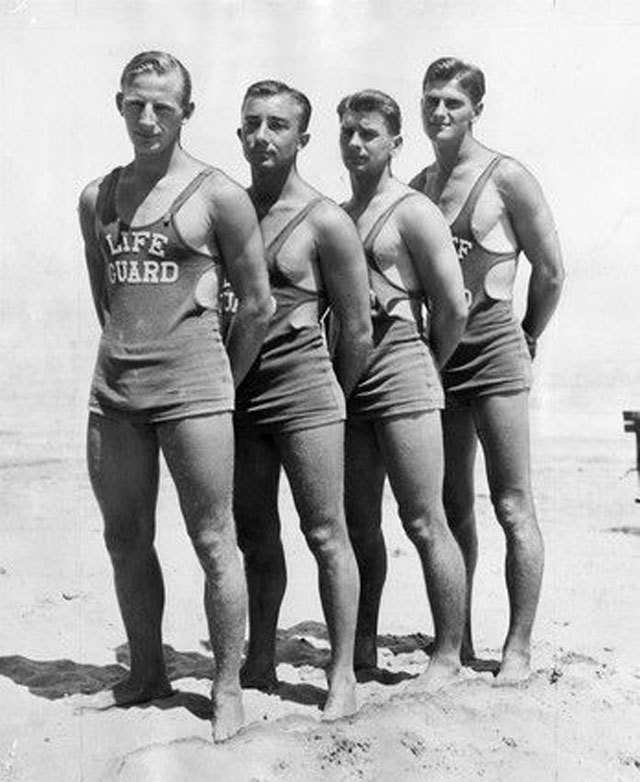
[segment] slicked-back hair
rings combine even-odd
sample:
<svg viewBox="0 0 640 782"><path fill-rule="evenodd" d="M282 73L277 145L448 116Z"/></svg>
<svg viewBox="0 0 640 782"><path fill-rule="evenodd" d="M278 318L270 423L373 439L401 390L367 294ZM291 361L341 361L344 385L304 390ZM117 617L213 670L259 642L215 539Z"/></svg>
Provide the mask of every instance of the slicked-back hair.
<svg viewBox="0 0 640 782"><path fill-rule="evenodd" d="M120 84L122 91L138 75L146 73L154 73L162 75L178 71L182 82L182 92L180 101L183 111L188 111L191 103L192 84L190 74L183 64L174 56L166 52L153 50L139 53L128 62L121 75Z"/></svg>
<svg viewBox="0 0 640 782"><path fill-rule="evenodd" d="M424 92L430 83L455 80L461 88L475 105L481 103L485 94L485 76L481 69L474 65L453 57L444 57L436 60L429 65L424 76L422 87Z"/></svg>
<svg viewBox="0 0 640 782"><path fill-rule="evenodd" d="M382 116L390 133L395 136L399 135L401 131L402 120L400 107L392 97L381 91L373 89L365 89L343 97L337 107L337 112L340 120L347 111L362 112L377 112Z"/></svg>
<svg viewBox="0 0 640 782"><path fill-rule="evenodd" d="M300 116L298 122L298 128L301 133L305 133L308 128L311 116L312 109L310 101L304 93L280 81L274 80L261 80L250 85L247 89L243 98L242 107L250 98L267 98L279 95L287 95L296 103L300 110Z"/></svg>

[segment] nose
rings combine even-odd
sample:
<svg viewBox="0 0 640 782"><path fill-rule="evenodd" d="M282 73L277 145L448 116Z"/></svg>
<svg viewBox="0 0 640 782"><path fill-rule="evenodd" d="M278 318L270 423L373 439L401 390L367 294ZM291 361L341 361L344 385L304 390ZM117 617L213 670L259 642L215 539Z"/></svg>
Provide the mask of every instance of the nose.
<svg viewBox="0 0 640 782"><path fill-rule="evenodd" d="M267 122L261 122L259 126L255 130L255 141L265 144L267 143L269 136L269 130Z"/></svg>
<svg viewBox="0 0 640 782"><path fill-rule="evenodd" d="M139 119L140 124L148 126L154 125L156 121L156 117L155 112L153 108L153 104L149 102L144 105L144 106L140 114Z"/></svg>
<svg viewBox="0 0 640 782"><path fill-rule="evenodd" d="M444 100L440 99L434 102L431 112L432 116L439 118L440 117L444 117L446 113L445 108Z"/></svg>
<svg viewBox="0 0 640 782"><path fill-rule="evenodd" d="M347 138L347 146L350 148L360 148L362 145L362 140L360 135L358 131L354 130Z"/></svg>

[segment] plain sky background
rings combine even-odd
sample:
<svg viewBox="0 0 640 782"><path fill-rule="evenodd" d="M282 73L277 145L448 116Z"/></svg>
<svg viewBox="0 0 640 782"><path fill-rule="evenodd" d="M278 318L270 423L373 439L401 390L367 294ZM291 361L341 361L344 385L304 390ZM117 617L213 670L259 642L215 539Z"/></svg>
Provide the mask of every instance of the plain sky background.
<svg viewBox="0 0 640 782"><path fill-rule="evenodd" d="M485 112L475 131L482 142L522 160L540 180L558 222L569 275L564 303L542 347L534 402L541 407L576 403L586 410L606 403L619 419L621 406L640 408L640 227L636 195L640 178L640 5L634 0L528 0L208 0L164 1L0 0L0 187L0 345L3 368L0 393L12 402L0 414L0 422L35 397L38 384L58 377L61 391L43 414L75 415L84 408L97 336L77 224L76 208L79 191L87 181L130 159L130 146L113 101L122 67L137 52L151 48L168 50L181 58L192 74L197 111L184 132L185 146L194 154L221 167L244 185L249 181L235 133L243 90L254 80L273 76L306 91L312 102L311 142L300 157L300 170L311 183L339 201L349 186L338 156L336 104L346 92L372 86L391 93L403 108L405 145L394 170L407 180L433 158L419 118L420 83L426 65L439 56L453 54L481 65L488 79Z"/></svg>

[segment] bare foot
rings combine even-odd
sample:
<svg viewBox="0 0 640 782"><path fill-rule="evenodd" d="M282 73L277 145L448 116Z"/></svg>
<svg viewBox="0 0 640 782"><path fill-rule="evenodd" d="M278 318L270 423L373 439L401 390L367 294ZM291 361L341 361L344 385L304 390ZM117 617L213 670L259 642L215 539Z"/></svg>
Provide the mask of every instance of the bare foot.
<svg viewBox="0 0 640 782"><path fill-rule="evenodd" d="M338 719L349 716L355 713L358 709L356 697L356 684L355 677L350 671L348 674L332 675L329 680L329 690L327 700L323 709L322 718L323 721L329 721Z"/></svg>
<svg viewBox="0 0 640 782"><path fill-rule="evenodd" d="M244 712L242 702L241 689L228 692L212 692L213 711L212 722L212 731L213 741L216 743L222 742L234 736L242 727L244 723Z"/></svg>
<svg viewBox="0 0 640 782"><path fill-rule="evenodd" d="M414 686L422 693L434 693L459 681L461 676L461 667L457 657L432 656L426 669L417 679Z"/></svg>
<svg viewBox="0 0 640 782"><path fill-rule="evenodd" d="M520 684L526 681L532 674L530 663L530 653L524 652L505 651L500 668L497 674L495 684L503 686L511 686Z"/></svg>
<svg viewBox="0 0 640 782"><path fill-rule="evenodd" d="M83 699L79 706L80 710L101 711L117 707L126 707L143 704L170 697L175 694L167 678L155 683L139 684L127 679L119 682L109 690L99 692Z"/></svg>
<svg viewBox="0 0 640 782"><path fill-rule="evenodd" d="M266 664L257 664L250 661L246 660L240 671L240 684L243 689L255 689L270 694L276 692L279 688L279 683L276 673L275 665L270 662Z"/></svg>

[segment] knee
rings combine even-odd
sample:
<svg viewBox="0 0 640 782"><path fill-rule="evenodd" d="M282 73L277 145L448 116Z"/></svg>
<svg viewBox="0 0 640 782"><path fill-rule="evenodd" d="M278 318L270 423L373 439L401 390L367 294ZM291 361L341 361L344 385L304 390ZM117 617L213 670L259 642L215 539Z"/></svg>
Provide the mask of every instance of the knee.
<svg viewBox="0 0 640 782"><path fill-rule="evenodd" d="M412 543L418 547L430 546L444 534L450 534L447 529L447 524L442 503L435 501L431 503L409 509L400 508L399 513L405 532Z"/></svg>
<svg viewBox="0 0 640 782"><path fill-rule="evenodd" d="M327 555L337 550L342 546L349 546L349 541L346 532L346 525L342 535L336 518L330 514L314 519L312 523L303 524L303 531L307 544L314 555Z"/></svg>
<svg viewBox="0 0 640 782"><path fill-rule="evenodd" d="M259 565L262 562L269 560L281 548L280 535L280 523L277 515L268 514L258 517L251 515L236 513L235 519L237 543L246 561Z"/></svg>
<svg viewBox="0 0 640 782"><path fill-rule="evenodd" d="M522 491L508 491L492 497L492 502L497 519L507 536L518 536L524 533L535 521L535 515L532 500L528 492Z"/></svg>
<svg viewBox="0 0 640 782"><path fill-rule="evenodd" d="M474 519L474 492L464 487L458 487L454 488L447 486L445 481L445 486L443 494L443 500L446 517L450 527L454 530L464 528L473 523Z"/></svg>
<svg viewBox="0 0 640 782"><path fill-rule="evenodd" d="M126 560L146 554L152 550L154 541L153 522L147 524L137 523L133 520L129 520L129 523L107 524L103 535L106 548L112 560Z"/></svg>

